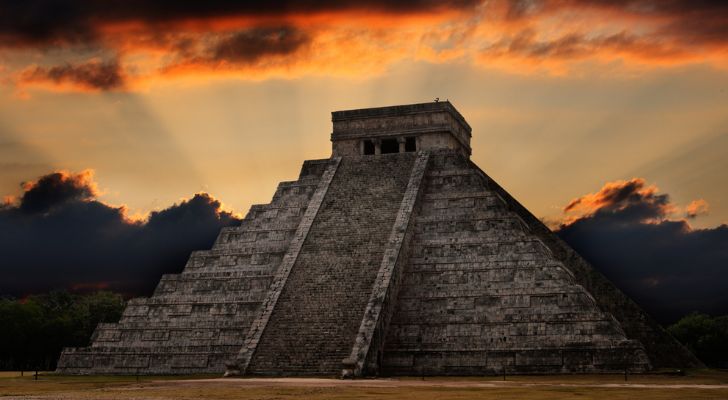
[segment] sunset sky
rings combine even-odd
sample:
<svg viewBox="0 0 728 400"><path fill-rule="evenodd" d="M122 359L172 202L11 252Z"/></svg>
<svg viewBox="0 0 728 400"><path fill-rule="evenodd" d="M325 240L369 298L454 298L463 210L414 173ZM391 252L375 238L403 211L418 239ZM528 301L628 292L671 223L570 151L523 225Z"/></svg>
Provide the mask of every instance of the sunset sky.
<svg viewBox="0 0 728 400"><path fill-rule="evenodd" d="M244 215L251 204L268 202L279 181L295 179L304 160L330 157L330 111L449 99L473 127L473 160L535 214L555 227L594 212L606 202L599 203L600 190L638 181L640 197L650 192L670 196L659 219L686 222L686 229L713 230L728 222L728 3L720 1L655 0L409 1L158 1L27 0L0 4L0 195L5 196L5 207L19 207L22 196L42 177L56 170L88 180L94 188L93 199L112 207L124 206L123 218L140 220L204 191L235 215Z"/></svg>

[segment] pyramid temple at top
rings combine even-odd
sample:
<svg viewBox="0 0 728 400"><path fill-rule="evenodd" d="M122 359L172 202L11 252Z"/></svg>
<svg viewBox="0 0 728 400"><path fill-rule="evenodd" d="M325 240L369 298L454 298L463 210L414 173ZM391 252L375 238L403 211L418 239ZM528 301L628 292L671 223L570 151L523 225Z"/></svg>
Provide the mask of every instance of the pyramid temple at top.
<svg viewBox="0 0 728 400"><path fill-rule="evenodd" d="M699 367L701 362L470 160L471 127L449 101L333 112L332 155L329 159L304 161L298 180L280 183L269 205L253 205L240 226L223 228L211 250L193 252L182 273L164 275L151 297L130 300L119 322L98 324L89 347L64 349L58 364L58 372L73 374L179 374L372 376L377 375L460 375L643 371L658 367Z"/></svg>

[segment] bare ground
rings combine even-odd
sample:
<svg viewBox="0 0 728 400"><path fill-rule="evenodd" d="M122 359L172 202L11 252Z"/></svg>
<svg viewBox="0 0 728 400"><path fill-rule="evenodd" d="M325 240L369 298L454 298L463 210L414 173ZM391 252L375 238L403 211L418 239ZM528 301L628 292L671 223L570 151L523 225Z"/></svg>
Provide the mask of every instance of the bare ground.
<svg viewBox="0 0 728 400"><path fill-rule="evenodd" d="M579 375L531 376L499 377L437 378L413 378L342 380L326 378L268 378L158 377L114 377L105 376L83 377L42 374L35 381L30 373L21 378L18 373L0 373L0 397L16 399L259 399L404 399L416 400L447 399L604 399L612 400L629 399L649 400L654 399L728 399L728 371L698 370L689 372L688 376L631 375L625 383L622 375Z"/></svg>

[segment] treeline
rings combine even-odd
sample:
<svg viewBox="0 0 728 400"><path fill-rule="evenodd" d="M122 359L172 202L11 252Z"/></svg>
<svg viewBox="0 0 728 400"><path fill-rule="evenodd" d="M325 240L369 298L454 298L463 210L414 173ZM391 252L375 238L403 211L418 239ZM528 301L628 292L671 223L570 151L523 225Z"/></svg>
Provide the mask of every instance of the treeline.
<svg viewBox="0 0 728 400"><path fill-rule="evenodd" d="M63 347L76 347L87 346L94 329L99 322L118 322L126 303L121 295L103 291L85 295L73 294L63 291L56 291L47 294L33 295L23 299L0 299L0 369L9 370L53 370ZM686 346L709 367L728 368L728 316L712 317L708 315L695 313L687 316L669 327L668 331Z"/></svg>
<svg viewBox="0 0 728 400"><path fill-rule="evenodd" d="M50 293L30 296L23 299L0 299L0 369L9 370L53 370L63 347L87 346L92 333L98 322L117 322L121 316L125 305L124 299L118 294L103 291L86 295L73 294L63 291L55 291Z"/></svg>
<svg viewBox="0 0 728 400"><path fill-rule="evenodd" d="M684 317L679 321L668 328L669 332L682 343L707 365L711 367L720 368L728 368L728 316L724 316L712 317L705 314L695 313Z"/></svg>

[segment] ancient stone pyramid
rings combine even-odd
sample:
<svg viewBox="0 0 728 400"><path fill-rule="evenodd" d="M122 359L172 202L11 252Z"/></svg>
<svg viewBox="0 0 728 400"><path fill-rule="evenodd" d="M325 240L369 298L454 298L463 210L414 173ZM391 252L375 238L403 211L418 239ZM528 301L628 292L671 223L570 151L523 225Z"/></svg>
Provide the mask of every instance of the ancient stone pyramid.
<svg viewBox="0 0 728 400"><path fill-rule="evenodd" d="M98 325L89 348L65 348L57 366L60 372L78 374L176 374L213 373L269 375L326 375L357 376L382 374L415 375L552 373L629 371L638 372L665 366L697 366L701 363L672 337L470 160L471 128L449 101L333 112L332 158L304 162L298 181L280 183L270 204L252 206L241 226L223 229L211 250L192 253L183 273L163 276L152 297L131 299L119 323Z"/></svg>

